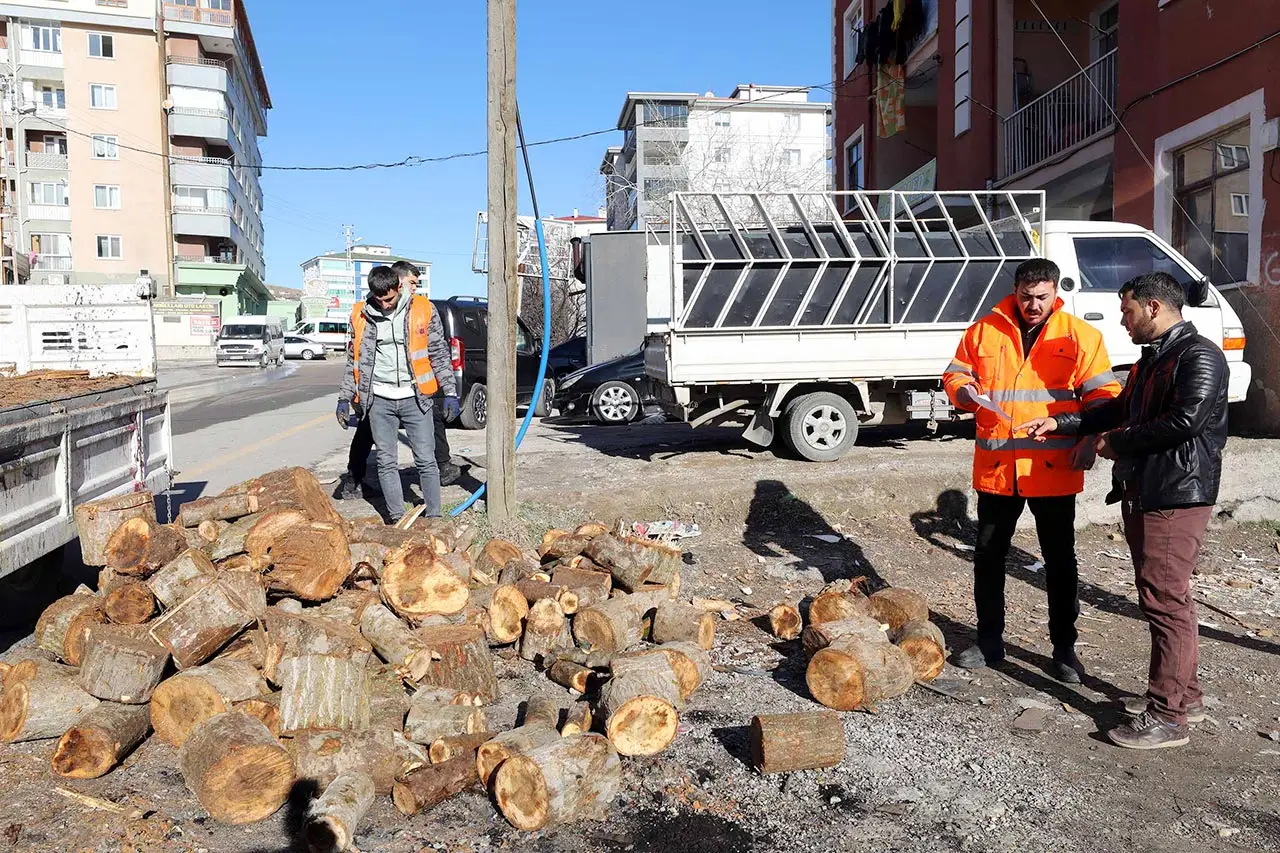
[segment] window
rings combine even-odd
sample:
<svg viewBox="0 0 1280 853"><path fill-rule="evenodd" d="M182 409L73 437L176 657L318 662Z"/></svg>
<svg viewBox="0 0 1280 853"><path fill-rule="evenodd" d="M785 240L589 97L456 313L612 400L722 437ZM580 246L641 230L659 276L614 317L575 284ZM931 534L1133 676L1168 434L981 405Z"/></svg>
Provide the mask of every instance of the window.
<svg viewBox="0 0 1280 853"><path fill-rule="evenodd" d="M323 321L319 323L319 332L325 334L334 334L345 335L348 331L348 323L344 321L342 322L325 322Z"/></svg>
<svg viewBox="0 0 1280 853"><path fill-rule="evenodd" d="M864 13L862 0L855 0L845 12L843 20L843 75L846 79L857 65L857 57L861 49L861 42L864 25Z"/></svg>
<svg viewBox="0 0 1280 853"><path fill-rule="evenodd" d="M117 185L95 185L94 190L94 198L95 208L102 209L120 209L121 203L120 187Z"/></svg>
<svg viewBox="0 0 1280 853"><path fill-rule="evenodd" d="M713 120L714 127L726 128L731 126L730 108L720 108L714 113Z"/></svg>
<svg viewBox="0 0 1280 853"><path fill-rule="evenodd" d="M1249 147L1250 126L1245 123L1174 152L1175 200L1173 243L1215 285L1231 284L1247 280L1250 220L1251 213L1249 179L1250 162Z"/></svg>
<svg viewBox="0 0 1280 853"><path fill-rule="evenodd" d="M61 53L61 30L59 26L41 25L28 26L28 48L34 51Z"/></svg>
<svg viewBox="0 0 1280 853"><path fill-rule="evenodd" d="M796 148L789 148L784 150L785 163L789 166L796 167L801 166L801 150Z"/></svg>
<svg viewBox="0 0 1280 853"><path fill-rule="evenodd" d="M114 36L107 34L93 33L89 33L88 38L89 56L99 58L114 58Z"/></svg>
<svg viewBox="0 0 1280 853"><path fill-rule="evenodd" d="M644 115L644 124L650 127L686 127L688 118L688 105L683 103L650 103L645 106Z"/></svg>
<svg viewBox="0 0 1280 853"><path fill-rule="evenodd" d="M1092 25L1093 29L1092 52L1091 58L1095 61L1118 47L1119 2L1115 0L1110 0L1097 8L1094 13Z"/></svg>
<svg viewBox="0 0 1280 853"><path fill-rule="evenodd" d="M43 152L47 154L67 155L67 140L65 136L49 135L44 135L43 140Z"/></svg>
<svg viewBox="0 0 1280 853"><path fill-rule="evenodd" d="M100 235L96 237L97 255L98 259L111 260L118 260L122 258L122 237L113 235Z"/></svg>
<svg viewBox="0 0 1280 853"><path fill-rule="evenodd" d="M113 135L92 135L92 155L94 159L109 159L113 160L118 159L119 155L118 148L118 137Z"/></svg>
<svg viewBox="0 0 1280 853"><path fill-rule="evenodd" d="M61 233L33 233L30 237L31 252L36 255L35 268L43 270L71 270L71 238L69 234Z"/></svg>
<svg viewBox="0 0 1280 853"><path fill-rule="evenodd" d="M61 182L31 182L30 187L30 200L33 205L46 205L65 206L69 205L69 199L68 184Z"/></svg>
<svg viewBox="0 0 1280 853"><path fill-rule="evenodd" d="M227 209L227 192L220 188L175 186L174 191L174 208L188 211L225 213Z"/></svg>
<svg viewBox="0 0 1280 853"><path fill-rule="evenodd" d="M845 142L844 173L844 190L859 190L864 188L864 169L863 132L861 128ZM845 197L846 210L851 209L854 205L852 197Z"/></svg>
<svg viewBox="0 0 1280 853"><path fill-rule="evenodd" d="M1125 237L1077 237L1074 241L1080 274L1081 291L1116 293L1125 282L1138 275L1150 272L1161 271L1169 273L1182 284L1187 285L1193 278L1158 245L1145 236Z"/></svg>
<svg viewBox="0 0 1280 853"><path fill-rule="evenodd" d="M800 131L800 113L789 112L784 115L784 131L792 133Z"/></svg>
<svg viewBox="0 0 1280 853"><path fill-rule="evenodd" d="M647 165L664 166L679 165L685 148L684 143L670 142L644 142L642 149L643 162Z"/></svg>
<svg viewBox="0 0 1280 853"><path fill-rule="evenodd" d="M40 105L47 109L53 109L64 110L66 106L65 89L48 86L43 86L40 91Z"/></svg>
<svg viewBox="0 0 1280 853"><path fill-rule="evenodd" d="M232 0L204 0L204 4L206 8L217 10L228 11L228 12L232 10Z"/></svg>
<svg viewBox="0 0 1280 853"><path fill-rule="evenodd" d="M102 109L109 109L113 110L117 108L116 86L97 84L91 84L90 89L90 104L91 108Z"/></svg>
<svg viewBox="0 0 1280 853"><path fill-rule="evenodd" d="M644 196L646 201L665 201L669 194L675 192L683 192L687 190L687 182L671 179L644 179Z"/></svg>
<svg viewBox="0 0 1280 853"><path fill-rule="evenodd" d="M726 146L722 146L716 148L713 152L713 161L716 163L728 163L730 160L730 148Z"/></svg>

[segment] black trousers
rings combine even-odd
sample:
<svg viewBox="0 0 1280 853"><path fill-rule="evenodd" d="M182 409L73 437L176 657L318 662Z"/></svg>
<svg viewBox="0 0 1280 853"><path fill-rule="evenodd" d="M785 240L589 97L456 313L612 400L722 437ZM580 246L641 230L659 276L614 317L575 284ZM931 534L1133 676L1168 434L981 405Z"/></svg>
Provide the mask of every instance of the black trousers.
<svg viewBox="0 0 1280 853"><path fill-rule="evenodd" d="M1044 574L1048 599L1049 633L1055 651L1072 651L1078 637L1076 621L1079 614L1078 593L1078 568L1074 545L1076 496L1027 498L1020 496L1003 496L979 492L977 508L979 530L975 554L974 594L977 614L978 644L988 656L1002 652L1005 623L1005 565L1018 519L1028 504L1034 517L1040 546L1044 556Z"/></svg>
<svg viewBox="0 0 1280 853"><path fill-rule="evenodd" d="M348 471L353 481L358 484L363 481L368 467L369 458L374 446L374 442L368 417L359 419L349 450ZM434 422L435 447L434 451L437 463L442 467L450 461L451 454L443 417L442 407L438 398L432 407Z"/></svg>

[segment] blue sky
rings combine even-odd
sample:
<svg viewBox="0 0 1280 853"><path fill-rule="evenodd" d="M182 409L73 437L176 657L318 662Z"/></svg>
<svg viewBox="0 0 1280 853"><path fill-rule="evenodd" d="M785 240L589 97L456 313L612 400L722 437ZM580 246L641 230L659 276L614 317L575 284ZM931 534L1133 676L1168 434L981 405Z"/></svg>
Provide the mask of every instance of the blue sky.
<svg viewBox="0 0 1280 853"><path fill-rule="evenodd" d="M261 140L264 165L341 164L399 160L409 155L434 156L485 148L485 0L369 0L365 2L250 0L246 4L273 100L268 138ZM658 0L612 4L579 0L520 0L517 38L518 90L526 133L530 141L613 127L627 90L715 92L724 97L738 83L793 86L828 83L831 76L830 0ZM485 278L470 272L475 216L487 204L484 157L400 169L343 173L265 172L262 180L269 284L301 287L300 263L317 254L342 247L341 226L350 222L366 243L390 244L397 252L432 261L433 295L484 294ZM602 200L598 167L606 145L621 143L621 133L530 149L542 214L594 213ZM530 213L521 173L523 214ZM828 93L816 90L810 98L828 100Z"/></svg>

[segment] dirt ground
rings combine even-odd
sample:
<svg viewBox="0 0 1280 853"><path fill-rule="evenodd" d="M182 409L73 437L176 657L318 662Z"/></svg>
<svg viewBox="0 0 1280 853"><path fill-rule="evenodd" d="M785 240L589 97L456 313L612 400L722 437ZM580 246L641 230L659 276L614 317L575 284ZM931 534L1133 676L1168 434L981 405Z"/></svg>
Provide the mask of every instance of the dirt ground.
<svg viewBox="0 0 1280 853"><path fill-rule="evenodd" d="M753 714L811 710L798 643L776 642L753 620L778 601L803 599L834 579L866 577L871 585L907 585L926 595L951 647L967 644L974 616L970 592L973 534L961 478L901 464L916 442L874 441L850 464L816 466L779 459L713 436L572 457L551 453L522 461L522 525L505 532L524 537L586 518L679 519L701 525L701 536L688 540L683 594L728 598L739 603L744 619L718 622L714 676L693 696L674 746L658 757L624 761L624 789L608 820L529 835L510 828L481 793L468 793L414 818L401 817L386 797L378 800L355 838L360 851L562 851L734 853L742 851L1264 851L1280 850L1280 692L1274 678L1280 656L1280 553L1275 525L1219 523L1210 532L1195 586L1201 605L1201 671L1210 719L1194 728L1190 746L1151 753L1119 751L1099 735L1121 719L1116 699L1144 691L1148 644L1145 624L1137 610L1127 548L1111 525L1081 530L1081 656L1091 673L1083 686L1065 687L1043 673L1050 651L1039 549L1032 531L1019 531L1008 565L1009 663L972 676L948 667L932 691L918 687L871 713L845 714L847 757L838 768L761 777L746 764L746 729ZM308 792L302 789L274 818L243 828L209 821L182 783L174 751L153 739L108 777L90 782L61 781L47 771L52 742L0 747L0 850L301 851L297 830ZM514 723L517 704L531 693L556 689L506 649L494 652L505 695L488 716L499 729ZM92 807L57 788L105 800Z"/></svg>
<svg viewBox="0 0 1280 853"><path fill-rule="evenodd" d="M0 410L37 403L102 392L130 386L142 381L134 377L114 375L90 378L87 371L41 371L31 372L15 378L0 378Z"/></svg>

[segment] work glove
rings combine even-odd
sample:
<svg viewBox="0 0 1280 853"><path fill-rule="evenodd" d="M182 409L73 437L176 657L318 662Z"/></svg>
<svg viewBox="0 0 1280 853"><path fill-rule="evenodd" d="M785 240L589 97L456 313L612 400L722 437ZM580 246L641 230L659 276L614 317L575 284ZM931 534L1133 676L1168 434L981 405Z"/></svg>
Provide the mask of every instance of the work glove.
<svg viewBox="0 0 1280 853"><path fill-rule="evenodd" d="M959 403L977 407L977 397L981 392L980 388L977 383L969 383L957 389L956 398Z"/></svg>
<svg viewBox="0 0 1280 853"><path fill-rule="evenodd" d="M461 407L458 397L454 396L445 396L442 401L442 412L445 420L450 421L457 419L460 415Z"/></svg>
<svg viewBox="0 0 1280 853"><path fill-rule="evenodd" d="M337 405L335 413L336 418L341 428L345 430L349 429L351 411L349 402L345 400L340 400Z"/></svg>

